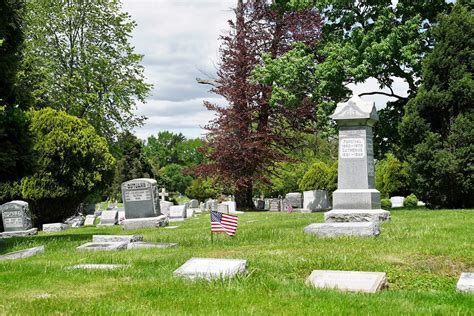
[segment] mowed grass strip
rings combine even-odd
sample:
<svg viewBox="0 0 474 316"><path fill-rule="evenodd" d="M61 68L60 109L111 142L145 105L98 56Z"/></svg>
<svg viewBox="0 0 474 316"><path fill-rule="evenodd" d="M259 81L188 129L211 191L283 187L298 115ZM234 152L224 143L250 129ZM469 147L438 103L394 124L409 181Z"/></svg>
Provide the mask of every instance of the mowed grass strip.
<svg viewBox="0 0 474 316"><path fill-rule="evenodd" d="M326 314L423 314L472 315L474 310L474 295L455 292L456 283L462 271L474 271L474 210L426 211L404 210L392 212L392 221L382 224L382 234L376 238L339 238L323 239L303 233L303 228L310 223L323 221L323 213L304 214L296 213L248 213L240 215L237 236L231 239L223 234L215 235L211 244L208 213L184 222L170 223L179 227L175 229L147 229L125 232L120 227L71 229L61 233L43 234L28 238L11 238L0 249L0 254L41 245L45 245L45 253L24 259L0 262L0 314L62 314L66 315L89 314L102 315L117 314L140 315L159 314L218 315L251 314L303 315ZM331 290L319 290L306 286L305 280L314 269L327 270L386 271L390 288L376 294L345 293ZM248 273L230 280L202 281L191 282L173 277L172 272L192 257L238 258L248 260ZM178 248L129 250L110 252L78 252L75 247L92 240L92 234L143 234L146 241L177 242ZM129 264L130 268L108 271L67 270L66 267L83 263Z"/></svg>

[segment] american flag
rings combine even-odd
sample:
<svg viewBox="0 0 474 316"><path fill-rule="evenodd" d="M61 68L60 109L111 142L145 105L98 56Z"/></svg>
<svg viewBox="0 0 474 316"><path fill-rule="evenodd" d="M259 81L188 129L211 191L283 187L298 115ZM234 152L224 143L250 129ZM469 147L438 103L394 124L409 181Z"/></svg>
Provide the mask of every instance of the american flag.
<svg viewBox="0 0 474 316"><path fill-rule="evenodd" d="M234 236L236 233L236 231L238 223L238 217L234 215L225 214L215 211L211 211L211 233L218 232L224 232L228 234L230 236Z"/></svg>

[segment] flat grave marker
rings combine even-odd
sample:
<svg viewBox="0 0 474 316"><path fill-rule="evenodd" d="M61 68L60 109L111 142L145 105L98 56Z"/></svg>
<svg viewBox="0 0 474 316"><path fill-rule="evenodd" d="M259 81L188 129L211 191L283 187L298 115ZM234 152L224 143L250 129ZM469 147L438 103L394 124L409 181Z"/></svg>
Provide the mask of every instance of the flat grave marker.
<svg viewBox="0 0 474 316"><path fill-rule="evenodd" d="M7 260L12 260L30 257L35 255L39 253L43 253L44 251L44 246L39 246L37 247L31 248L13 252L5 254L0 256L0 261Z"/></svg>
<svg viewBox="0 0 474 316"><path fill-rule="evenodd" d="M457 283L456 289L459 291L464 292L474 293L474 272L463 272L460 277Z"/></svg>
<svg viewBox="0 0 474 316"><path fill-rule="evenodd" d="M127 248L128 242L88 242L76 248L77 250L84 251L109 251L122 250Z"/></svg>
<svg viewBox="0 0 474 316"><path fill-rule="evenodd" d="M187 278L192 280L200 278L206 279L208 280L224 278L231 278L239 274L246 272L247 261L240 259L228 259L206 258L191 258L174 272L175 276Z"/></svg>
<svg viewBox="0 0 474 316"><path fill-rule="evenodd" d="M317 270L316 270L314 270L308 278L307 282L317 288L328 289L335 289L343 291L361 292L370 293L376 293L385 287L387 283L386 274L381 272L370 272L348 271Z"/></svg>

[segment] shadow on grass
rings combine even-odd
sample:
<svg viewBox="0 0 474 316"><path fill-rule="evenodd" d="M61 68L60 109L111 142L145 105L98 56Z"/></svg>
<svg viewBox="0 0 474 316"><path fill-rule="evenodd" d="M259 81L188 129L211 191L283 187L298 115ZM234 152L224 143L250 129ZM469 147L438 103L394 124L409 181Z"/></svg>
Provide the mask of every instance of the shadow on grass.
<svg viewBox="0 0 474 316"><path fill-rule="evenodd" d="M92 236L95 233L85 233L83 234L54 235L40 235L25 237L13 237L6 239L0 239L0 255L19 250L26 249L38 246L61 242L65 240L70 241L82 241L86 242L92 240ZM14 249L16 248L23 248L21 249Z"/></svg>

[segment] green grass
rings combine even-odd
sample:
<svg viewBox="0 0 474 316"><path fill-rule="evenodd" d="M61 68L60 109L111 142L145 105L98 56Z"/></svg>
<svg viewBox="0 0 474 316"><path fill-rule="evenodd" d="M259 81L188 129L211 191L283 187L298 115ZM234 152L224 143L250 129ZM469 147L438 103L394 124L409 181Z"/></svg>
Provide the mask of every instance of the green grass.
<svg viewBox="0 0 474 316"><path fill-rule="evenodd" d="M197 219L171 224L181 226L176 229L151 229L123 232L120 227L72 229L62 233L10 239L0 249L0 254L45 244L45 253L25 259L0 262L0 314L72 314L105 315L116 314L139 315L159 314L222 315L250 314L263 315L310 315L321 314L404 315L409 314L474 315L474 296L455 292L455 285L462 271L474 271L474 211L392 211L392 221L382 224L382 234L377 238L349 238L323 239L303 234L303 228L308 224L323 221L323 214L247 213L239 216L238 237L228 238L221 234L211 244L209 230L209 214L202 215ZM305 280L313 269L372 271L386 272L390 284L388 289L376 294L345 293L329 290L319 290L305 286ZM248 260L248 274L231 280L205 281L192 282L172 277L172 272L191 257L239 258ZM180 247L167 249L143 249L115 252L77 252L76 247L91 240L93 234L143 234L146 241L177 242ZM83 263L112 263L131 264L130 268L112 271L67 270L66 267Z"/></svg>

